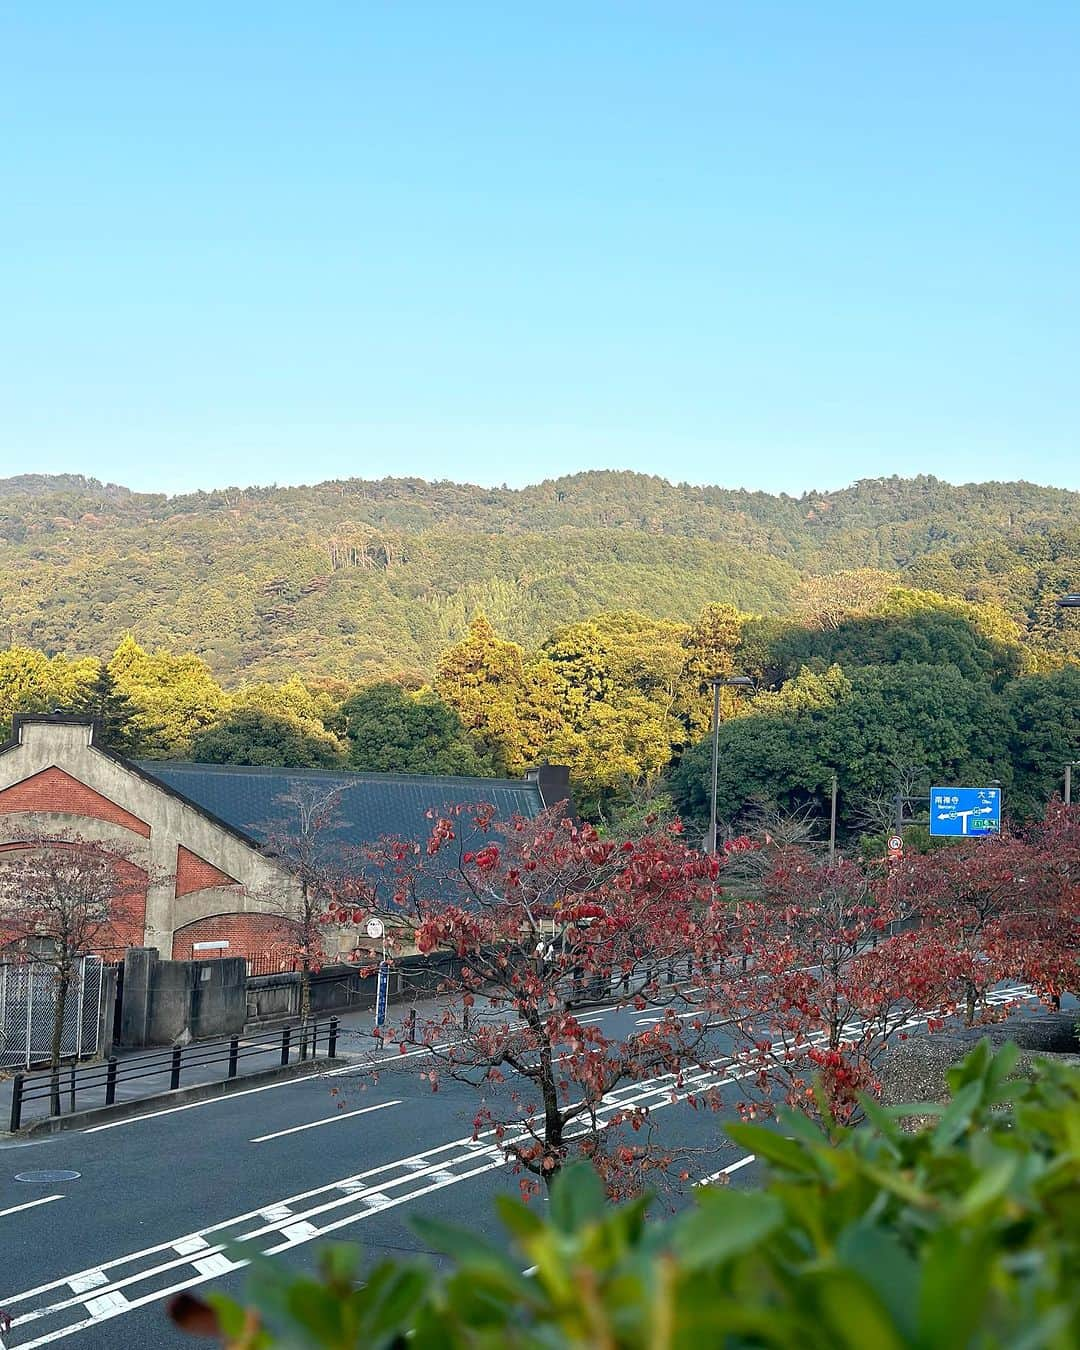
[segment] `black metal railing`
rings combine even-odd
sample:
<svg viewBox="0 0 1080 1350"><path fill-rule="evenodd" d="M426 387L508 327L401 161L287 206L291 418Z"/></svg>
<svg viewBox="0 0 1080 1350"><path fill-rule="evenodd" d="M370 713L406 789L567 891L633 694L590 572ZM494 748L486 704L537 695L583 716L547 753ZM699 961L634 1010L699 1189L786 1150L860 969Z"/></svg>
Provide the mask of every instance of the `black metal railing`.
<svg viewBox="0 0 1080 1350"><path fill-rule="evenodd" d="M297 959L293 958L269 955L255 955L247 958L247 973L249 977L295 973L299 970L299 963Z"/></svg>
<svg viewBox="0 0 1080 1350"><path fill-rule="evenodd" d="M117 1058L113 1057L102 1063L80 1067L72 1065L36 1074L15 1073L12 1080L12 1097L9 1129L13 1134L20 1129L25 1105L48 1099L50 1117L60 1116L66 1100L68 1113L76 1111L80 1093L85 1110L90 1096L99 1098L88 1105L114 1106L118 1087L157 1077L164 1084L166 1074L170 1092L180 1088L184 1074L220 1065L226 1069L223 1077L199 1078L200 1082L227 1081L238 1077L240 1060L262 1055L283 1066L319 1057L322 1044L324 1058L336 1058L339 1031L338 1018L332 1017L326 1022L294 1023L266 1033L193 1043L163 1051ZM130 1094L128 1100L155 1094L152 1087L147 1092Z"/></svg>

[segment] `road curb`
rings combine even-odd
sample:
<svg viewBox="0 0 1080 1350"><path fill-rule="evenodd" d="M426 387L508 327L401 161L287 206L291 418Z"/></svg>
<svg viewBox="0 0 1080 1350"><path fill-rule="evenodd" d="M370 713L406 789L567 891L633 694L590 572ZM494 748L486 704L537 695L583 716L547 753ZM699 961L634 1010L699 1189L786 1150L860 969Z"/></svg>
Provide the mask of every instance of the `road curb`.
<svg viewBox="0 0 1080 1350"><path fill-rule="evenodd" d="M261 1084L315 1076L327 1070L344 1067L352 1061L339 1056L279 1066L228 1079L208 1083L194 1084L176 1089L54 1117L47 1117L26 1122L17 1133L1 1132L0 1137L4 1142L83 1128L105 1122L139 1115L145 1112L226 1096Z"/></svg>

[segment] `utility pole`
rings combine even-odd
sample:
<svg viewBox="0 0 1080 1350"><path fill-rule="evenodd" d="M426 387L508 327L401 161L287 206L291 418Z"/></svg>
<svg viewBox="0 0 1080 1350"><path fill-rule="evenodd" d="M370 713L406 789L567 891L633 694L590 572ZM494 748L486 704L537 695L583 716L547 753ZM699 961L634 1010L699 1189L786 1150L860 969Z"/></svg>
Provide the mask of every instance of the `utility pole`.
<svg viewBox="0 0 1080 1350"><path fill-rule="evenodd" d="M711 788L710 797L710 817L707 852L711 856L715 856L717 849L717 795L718 773L719 728L720 680L713 680L712 685L713 696L712 729Z"/></svg>
<svg viewBox="0 0 1080 1350"><path fill-rule="evenodd" d="M748 676L730 676L728 677L713 677L709 682L713 691L712 738L711 786L710 797L710 820L706 851L711 857L717 853L717 797L718 775L719 727L720 688L724 687L753 689L754 681Z"/></svg>
<svg viewBox="0 0 1080 1350"><path fill-rule="evenodd" d="M837 774L834 770L831 780L830 824L829 839L829 863L830 867L835 864L836 850L837 800L838 790L838 779Z"/></svg>
<svg viewBox="0 0 1080 1350"><path fill-rule="evenodd" d="M1064 769L1064 803L1067 807L1071 805L1072 771L1075 762L1070 762L1065 764Z"/></svg>

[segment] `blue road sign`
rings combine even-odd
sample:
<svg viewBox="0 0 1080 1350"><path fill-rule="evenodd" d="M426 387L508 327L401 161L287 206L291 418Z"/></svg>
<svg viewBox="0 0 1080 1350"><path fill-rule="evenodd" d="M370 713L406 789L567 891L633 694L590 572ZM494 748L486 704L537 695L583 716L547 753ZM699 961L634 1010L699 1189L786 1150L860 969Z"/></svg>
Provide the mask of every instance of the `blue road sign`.
<svg viewBox="0 0 1080 1350"><path fill-rule="evenodd" d="M930 835L935 836L978 836L999 833L1001 823L1001 788L932 787L930 793Z"/></svg>
<svg viewBox="0 0 1080 1350"><path fill-rule="evenodd" d="M379 965L375 1015L375 1025L381 1027L385 1022L388 996L389 974L389 965L386 961Z"/></svg>

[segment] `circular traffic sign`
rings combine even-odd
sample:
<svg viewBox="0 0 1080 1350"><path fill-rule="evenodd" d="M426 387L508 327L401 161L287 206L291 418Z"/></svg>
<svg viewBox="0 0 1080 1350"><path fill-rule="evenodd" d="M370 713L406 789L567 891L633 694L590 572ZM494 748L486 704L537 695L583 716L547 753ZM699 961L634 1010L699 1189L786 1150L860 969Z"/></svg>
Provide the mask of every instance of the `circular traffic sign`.
<svg viewBox="0 0 1080 1350"><path fill-rule="evenodd" d="M376 940L382 938L384 931L384 926L382 920L374 916L367 920L365 931L368 937Z"/></svg>
<svg viewBox="0 0 1080 1350"><path fill-rule="evenodd" d="M888 840L888 850L891 852L900 852L903 848L903 841L901 837L897 835L893 835Z"/></svg>

